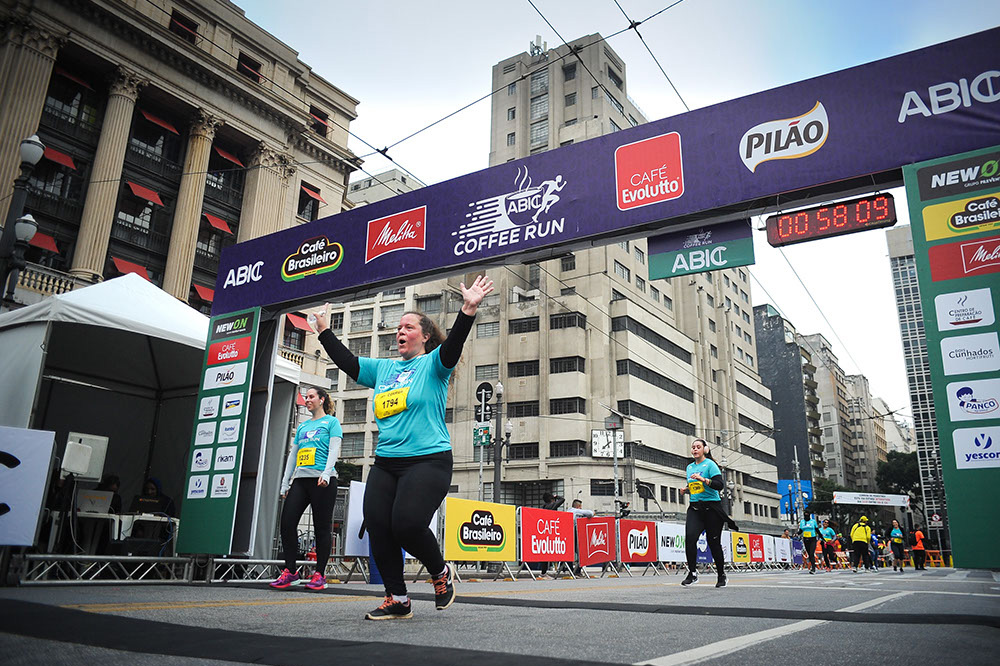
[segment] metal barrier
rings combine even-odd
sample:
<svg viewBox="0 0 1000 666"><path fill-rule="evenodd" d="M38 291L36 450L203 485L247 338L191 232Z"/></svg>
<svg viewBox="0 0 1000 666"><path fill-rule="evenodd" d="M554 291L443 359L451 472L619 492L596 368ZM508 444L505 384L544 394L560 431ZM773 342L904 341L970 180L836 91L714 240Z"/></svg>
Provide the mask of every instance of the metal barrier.
<svg viewBox="0 0 1000 666"><path fill-rule="evenodd" d="M193 582L194 562L191 558L168 557L66 555L30 554L23 557L23 572L19 579L21 585L92 584L177 584Z"/></svg>
<svg viewBox="0 0 1000 666"><path fill-rule="evenodd" d="M256 583L269 582L277 578L285 567L284 560L269 560L225 558L211 558L208 563L205 580L210 583ZM348 576L351 572L341 558L331 558L326 567L325 574L327 578ZM315 562L307 560L298 560L296 564L300 573L310 571L315 566Z"/></svg>

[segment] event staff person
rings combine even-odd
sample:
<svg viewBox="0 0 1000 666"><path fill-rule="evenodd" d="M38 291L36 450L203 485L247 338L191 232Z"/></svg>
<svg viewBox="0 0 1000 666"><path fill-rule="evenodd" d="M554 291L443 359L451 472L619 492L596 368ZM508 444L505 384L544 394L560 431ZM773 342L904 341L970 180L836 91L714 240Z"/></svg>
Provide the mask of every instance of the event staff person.
<svg viewBox="0 0 1000 666"><path fill-rule="evenodd" d="M852 569L856 573L859 562L863 559L864 563L866 569L872 569L872 564L869 546L872 531L868 523L867 517L862 515L857 522L851 527L850 534L852 553Z"/></svg>
<svg viewBox="0 0 1000 666"><path fill-rule="evenodd" d="M925 570L926 556L925 536L921 529L921 525L917 525L914 530L912 535L914 544L911 548L915 570Z"/></svg>
<svg viewBox="0 0 1000 666"><path fill-rule="evenodd" d="M832 567L836 565L837 561L836 548L837 535L835 530L830 525L830 520L824 519L821 527L819 533L822 540L822 549L825 567L827 571L831 571Z"/></svg>
<svg viewBox="0 0 1000 666"><path fill-rule="evenodd" d="M295 561L298 550L298 523L307 505L311 507L316 543L316 568L305 588L320 591L326 587L325 569L331 552L332 542L332 517L337 495L337 473L335 467L341 448L343 433L339 420L333 416L333 403L327 392L319 388L310 388L304 398L305 406L311 413L311 419L300 425L296 431L293 449L289 453L281 487L281 494L285 499L280 519L280 532L285 563L285 568L279 577L269 585L276 589L284 589L300 582Z"/></svg>
<svg viewBox="0 0 1000 666"><path fill-rule="evenodd" d="M681 489L681 493L689 493L689 505L686 516L686 539L685 546L689 573L680 585L689 586L698 580L697 565L697 543L702 531L706 533L708 545L716 566L718 577L716 587L726 587L727 579L724 568L724 553L721 543L721 535L724 525L728 524L734 531L739 529L724 511L719 493L724 487L724 481L721 470L713 458L706 442L702 439L695 439L691 445L691 452L694 462L688 465L686 470L687 486Z"/></svg>
<svg viewBox="0 0 1000 666"><path fill-rule="evenodd" d="M374 389L374 414L380 432L373 465L368 475L364 500L364 519L370 538L373 557L384 582L386 594L383 604L365 616L369 621L412 618L411 604L403 576L403 548L419 560L432 575L437 610L444 610L454 602L453 573L445 563L433 531L427 525L450 489L453 461L450 439L445 423L445 408L449 381L483 298L493 291L493 280L478 275L471 286L460 285L464 303L446 340L433 320L418 312L406 312L401 318L395 334L399 359L358 358L329 330L325 312L317 315L318 338L336 365L358 383Z"/></svg>
<svg viewBox="0 0 1000 666"><path fill-rule="evenodd" d="M805 549L809 560L810 565L809 574L815 574L816 570L816 557L815 552L818 538L819 526L814 514L809 513L800 519L799 527L803 540Z"/></svg>
<svg viewBox="0 0 1000 666"><path fill-rule="evenodd" d="M897 519L892 519L892 528L889 535L889 542L893 557L893 570L896 570L898 565L900 573L903 573L905 558L905 537Z"/></svg>

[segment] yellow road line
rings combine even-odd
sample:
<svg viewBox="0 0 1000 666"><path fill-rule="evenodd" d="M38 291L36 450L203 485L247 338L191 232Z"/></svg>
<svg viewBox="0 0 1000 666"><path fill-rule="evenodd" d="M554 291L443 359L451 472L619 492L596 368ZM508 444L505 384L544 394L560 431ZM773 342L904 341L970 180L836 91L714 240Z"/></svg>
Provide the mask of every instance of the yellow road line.
<svg viewBox="0 0 1000 666"><path fill-rule="evenodd" d="M318 595L303 599L240 601L232 600L210 601L150 602L142 602L109 604L65 604L60 607L98 613L106 613L157 610L178 610L198 608L216 608L258 606L293 605L319 603L336 603L351 602L374 599L370 596L342 596Z"/></svg>

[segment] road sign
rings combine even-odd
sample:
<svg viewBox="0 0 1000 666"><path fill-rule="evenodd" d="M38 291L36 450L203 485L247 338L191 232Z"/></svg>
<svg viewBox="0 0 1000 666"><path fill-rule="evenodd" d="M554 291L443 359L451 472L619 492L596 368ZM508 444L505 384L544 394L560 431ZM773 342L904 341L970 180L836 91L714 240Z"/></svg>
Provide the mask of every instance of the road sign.
<svg viewBox="0 0 1000 666"><path fill-rule="evenodd" d="M478 424L474 430L474 446L489 446L491 442L490 439L490 429L488 424Z"/></svg>
<svg viewBox="0 0 1000 666"><path fill-rule="evenodd" d="M943 521L940 515L934 512L930 518L928 523L928 527L937 528L943 527Z"/></svg>
<svg viewBox="0 0 1000 666"><path fill-rule="evenodd" d="M613 415L605 418L605 430L616 430L622 428L622 420L620 416L616 415Z"/></svg>
<svg viewBox="0 0 1000 666"><path fill-rule="evenodd" d="M480 404L487 402L492 399L494 392L493 386L488 382L483 382L478 385L475 393L477 402Z"/></svg>
<svg viewBox="0 0 1000 666"><path fill-rule="evenodd" d="M489 404L484 405L477 404L474 409L475 418L477 422L488 422L492 420L493 414L493 406Z"/></svg>

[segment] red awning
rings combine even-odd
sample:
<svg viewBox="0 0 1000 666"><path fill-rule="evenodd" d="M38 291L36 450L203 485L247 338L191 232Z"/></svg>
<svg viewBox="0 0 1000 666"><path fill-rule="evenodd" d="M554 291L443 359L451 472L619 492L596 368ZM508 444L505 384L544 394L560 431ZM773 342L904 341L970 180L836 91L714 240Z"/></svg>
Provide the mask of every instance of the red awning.
<svg viewBox="0 0 1000 666"><path fill-rule="evenodd" d="M304 398L301 393L297 393L296 396L296 404L300 406L305 406L305 402Z"/></svg>
<svg viewBox="0 0 1000 666"><path fill-rule="evenodd" d="M325 204L327 203L320 195L319 193L308 188L303 185L302 184L301 188L307 195Z"/></svg>
<svg viewBox="0 0 1000 666"><path fill-rule="evenodd" d="M58 254L60 253L53 238L46 234L38 231L37 230L29 243L30 245Z"/></svg>
<svg viewBox="0 0 1000 666"><path fill-rule="evenodd" d="M133 194L138 197L161 206L165 206L164 205L158 194L154 191L137 184L130 181L126 181Z"/></svg>
<svg viewBox="0 0 1000 666"><path fill-rule="evenodd" d="M71 156L56 150L49 147L45 147L43 156L47 159L67 167L71 169L76 170L75 164Z"/></svg>
<svg viewBox="0 0 1000 666"><path fill-rule="evenodd" d="M92 86L90 85L84 80L72 74L61 67L55 65L54 69L54 73L78 84L90 90L93 90Z"/></svg>
<svg viewBox="0 0 1000 666"><path fill-rule="evenodd" d="M215 151L223 158L241 167L245 167L243 163L234 155L216 146L214 146Z"/></svg>
<svg viewBox="0 0 1000 666"><path fill-rule="evenodd" d="M208 287L202 286L203 285L194 284L193 286L200 299L208 303L212 303L214 299L214 290Z"/></svg>
<svg viewBox="0 0 1000 666"><path fill-rule="evenodd" d="M132 262L112 256L112 261L119 272L123 274L134 273L142 277L148 281L151 281L146 268Z"/></svg>
<svg viewBox="0 0 1000 666"><path fill-rule="evenodd" d="M203 214L211 226L219 230L232 235L232 232L225 220L207 213L203 213Z"/></svg>
<svg viewBox="0 0 1000 666"><path fill-rule="evenodd" d="M169 122L147 111L140 109L141 114L149 121L175 134L179 135L178 130Z"/></svg>
<svg viewBox="0 0 1000 666"><path fill-rule="evenodd" d="M317 121L321 123L325 126L329 127L329 121L325 120L317 115L312 113L309 114Z"/></svg>
<svg viewBox="0 0 1000 666"><path fill-rule="evenodd" d="M311 328L308 324L305 318L289 313L286 316L291 324L298 329L307 332L312 332Z"/></svg>

